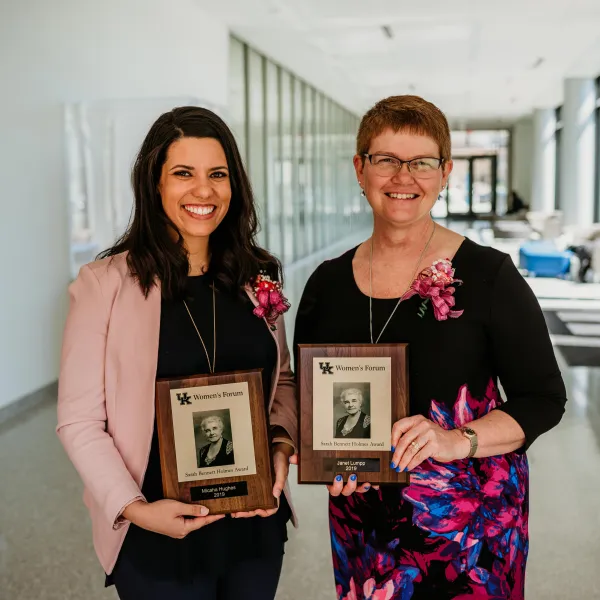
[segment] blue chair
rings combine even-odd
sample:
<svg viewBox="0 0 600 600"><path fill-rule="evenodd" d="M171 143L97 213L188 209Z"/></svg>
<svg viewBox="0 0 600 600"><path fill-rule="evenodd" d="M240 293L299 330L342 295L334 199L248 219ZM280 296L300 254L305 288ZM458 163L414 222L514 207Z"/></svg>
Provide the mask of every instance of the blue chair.
<svg viewBox="0 0 600 600"><path fill-rule="evenodd" d="M563 277L569 273L570 269L571 260L573 253L569 251L562 251L556 248L555 244L550 241L541 240L527 242L520 247L519 254L519 267L527 271L529 275L533 276L548 277Z"/></svg>

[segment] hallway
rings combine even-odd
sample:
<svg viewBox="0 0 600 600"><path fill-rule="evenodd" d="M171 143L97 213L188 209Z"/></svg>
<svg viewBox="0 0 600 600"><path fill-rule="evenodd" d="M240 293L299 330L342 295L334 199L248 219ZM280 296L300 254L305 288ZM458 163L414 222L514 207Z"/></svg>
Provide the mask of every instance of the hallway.
<svg viewBox="0 0 600 600"><path fill-rule="evenodd" d="M96 600L116 598L114 590L104 590L102 573L94 554L78 476L67 459L54 432L56 418L54 394L37 407L0 426L0 476L4 499L0 507L0 579L2 583L2 600ZM536 442L529 453L531 480L530 554L527 576L527 600L591 600L600 598L600 511L600 368L570 367L558 353L569 390L567 412L559 427ZM290 477L301 524L299 529L288 528L290 536L278 600L334 600L327 517L327 491L321 486L297 486L294 466ZM293 307L297 306L304 282L319 261L314 261L289 269L286 287ZM292 307L288 321L288 334L291 340L294 311ZM359 241L360 236L344 240L348 248Z"/></svg>

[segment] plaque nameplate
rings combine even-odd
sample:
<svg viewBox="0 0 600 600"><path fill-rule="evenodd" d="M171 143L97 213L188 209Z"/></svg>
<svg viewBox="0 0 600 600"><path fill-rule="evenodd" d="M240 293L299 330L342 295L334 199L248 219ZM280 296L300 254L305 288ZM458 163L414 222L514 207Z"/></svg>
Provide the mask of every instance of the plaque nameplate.
<svg viewBox="0 0 600 600"><path fill-rule="evenodd" d="M379 473L381 469L381 462L379 458L324 458L324 467L327 471L336 472L345 472L349 473L356 472L370 472Z"/></svg>
<svg viewBox="0 0 600 600"><path fill-rule="evenodd" d="M193 487L190 490L190 494L192 501L201 502L208 499L229 498L244 496L248 496L248 485L246 481L238 481L225 484Z"/></svg>

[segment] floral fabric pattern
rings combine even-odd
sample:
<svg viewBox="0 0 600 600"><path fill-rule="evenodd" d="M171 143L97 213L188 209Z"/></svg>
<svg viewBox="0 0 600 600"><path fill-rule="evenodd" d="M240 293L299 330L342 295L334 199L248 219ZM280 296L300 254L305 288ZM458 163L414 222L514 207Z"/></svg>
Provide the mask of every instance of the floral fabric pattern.
<svg viewBox="0 0 600 600"><path fill-rule="evenodd" d="M522 600L524 596L524 574L528 548L528 466L525 454L512 453L481 459L471 458L444 464L429 458L412 472L410 485L403 488L382 488L368 493L330 499L330 527L337 595L339 600L408 600L418 598L488 600ZM452 408L436 400L432 401L428 417L444 429L454 429L482 417L501 403L495 382L491 379L482 398L474 398L464 384Z"/></svg>

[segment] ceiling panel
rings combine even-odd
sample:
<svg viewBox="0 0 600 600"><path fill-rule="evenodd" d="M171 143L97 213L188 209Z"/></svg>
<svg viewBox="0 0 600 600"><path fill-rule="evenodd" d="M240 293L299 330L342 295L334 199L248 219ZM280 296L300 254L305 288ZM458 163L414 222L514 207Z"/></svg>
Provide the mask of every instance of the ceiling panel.
<svg viewBox="0 0 600 600"><path fill-rule="evenodd" d="M249 42L276 58L283 57L302 71L302 76L312 83L334 81L343 89L344 104L360 112L384 94L415 93L443 99L440 106L447 114L461 118L489 117L492 112L500 119L514 119L546 103L551 106L560 100L565 76L592 76L600 73L600 0L505 0L501 3L490 0L428 0L425 4L354 0L221 0L216 8L212 0L196 0L210 12L216 13ZM306 68L302 69L302 57L306 57ZM326 91L336 95L331 85Z"/></svg>

